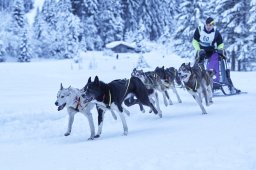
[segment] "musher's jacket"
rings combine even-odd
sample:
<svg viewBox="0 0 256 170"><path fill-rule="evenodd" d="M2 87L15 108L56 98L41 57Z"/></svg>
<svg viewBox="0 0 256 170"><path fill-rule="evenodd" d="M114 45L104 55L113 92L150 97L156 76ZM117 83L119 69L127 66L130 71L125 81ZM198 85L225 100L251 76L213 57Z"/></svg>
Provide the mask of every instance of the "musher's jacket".
<svg viewBox="0 0 256 170"><path fill-rule="evenodd" d="M224 49L224 46L222 37L218 30L216 30L213 28L209 33L206 29L205 26L199 26L195 31L192 43L195 49L198 51L201 49L203 49L207 52L205 53L212 53L216 49L215 44L216 42L217 46L217 49Z"/></svg>

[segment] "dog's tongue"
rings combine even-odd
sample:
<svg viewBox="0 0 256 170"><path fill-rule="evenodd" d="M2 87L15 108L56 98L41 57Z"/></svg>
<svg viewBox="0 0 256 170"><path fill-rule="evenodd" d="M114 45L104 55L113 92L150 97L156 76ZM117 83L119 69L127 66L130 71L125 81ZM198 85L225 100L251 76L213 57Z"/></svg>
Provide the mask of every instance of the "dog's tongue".
<svg viewBox="0 0 256 170"><path fill-rule="evenodd" d="M58 111L62 110L65 106L66 104L66 103L58 107Z"/></svg>

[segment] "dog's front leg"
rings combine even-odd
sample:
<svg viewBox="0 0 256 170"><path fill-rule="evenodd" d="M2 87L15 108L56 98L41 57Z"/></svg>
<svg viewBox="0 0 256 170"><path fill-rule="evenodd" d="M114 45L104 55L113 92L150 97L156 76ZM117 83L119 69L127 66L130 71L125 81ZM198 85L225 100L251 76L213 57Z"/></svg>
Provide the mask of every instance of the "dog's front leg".
<svg viewBox="0 0 256 170"><path fill-rule="evenodd" d="M99 138L102 132L102 131L103 124L104 116L106 109L101 108L97 106L96 109L97 107L98 117L98 130L96 135L95 138ZM111 113L115 115L115 114L111 109Z"/></svg>
<svg viewBox="0 0 256 170"><path fill-rule="evenodd" d="M68 108L69 119L68 123L68 127L66 133L63 135L68 136L69 136L71 132L73 123L74 121L74 115L78 112L70 108Z"/></svg>
<svg viewBox="0 0 256 170"><path fill-rule="evenodd" d="M181 100L179 95L175 86L173 86L171 87L174 94L175 94L177 98L179 103L182 103L182 100Z"/></svg>
<svg viewBox="0 0 256 170"><path fill-rule="evenodd" d="M168 98L169 104L169 105L173 105L173 103L170 97L169 96L168 92L167 91L166 89L164 92L166 96L167 100Z"/></svg>
<svg viewBox="0 0 256 170"><path fill-rule="evenodd" d="M91 134L90 138L87 139L89 140L93 140L95 136L95 129L93 121L92 113L90 112L88 112L87 115L88 120L90 128Z"/></svg>
<svg viewBox="0 0 256 170"><path fill-rule="evenodd" d="M191 94L194 98L200 107L202 111L202 114L207 114L206 110L205 109L202 104L201 97L194 92L190 92Z"/></svg>
<svg viewBox="0 0 256 170"><path fill-rule="evenodd" d="M166 97L167 99L165 92L162 92L164 102L165 106L168 106L168 103Z"/></svg>
<svg viewBox="0 0 256 170"><path fill-rule="evenodd" d="M123 125L124 135L126 136L128 133L128 128L125 117L124 116L122 112L118 111L119 114Z"/></svg>
<svg viewBox="0 0 256 170"><path fill-rule="evenodd" d="M124 133L122 133L126 136L128 133L128 128L125 117L123 113L123 109L124 110L121 105L117 106L118 105L111 105L111 109L116 109L118 112L122 122ZM119 109L122 108L121 110Z"/></svg>
<svg viewBox="0 0 256 170"><path fill-rule="evenodd" d="M158 93L156 92L155 91L152 97L156 98L155 99L155 101L158 113L160 118L162 117L162 111L161 111L159 102ZM152 101L149 102L154 103ZM152 100L151 98L150 100Z"/></svg>

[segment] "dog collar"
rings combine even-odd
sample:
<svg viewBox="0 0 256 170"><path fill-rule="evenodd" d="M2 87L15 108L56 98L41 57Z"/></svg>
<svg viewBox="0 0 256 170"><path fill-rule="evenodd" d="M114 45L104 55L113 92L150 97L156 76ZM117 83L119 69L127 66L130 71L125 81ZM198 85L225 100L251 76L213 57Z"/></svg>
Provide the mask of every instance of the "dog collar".
<svg viewBox="0 0 256 170"><path fill-rule="evenodd" d="M189 85L189 83L184 83L187 84L186 87L188 90L192 90L192 91L196 92L198 87L198 82L199 81L195 80L195 84L194 88L191 88Z"/></svg>

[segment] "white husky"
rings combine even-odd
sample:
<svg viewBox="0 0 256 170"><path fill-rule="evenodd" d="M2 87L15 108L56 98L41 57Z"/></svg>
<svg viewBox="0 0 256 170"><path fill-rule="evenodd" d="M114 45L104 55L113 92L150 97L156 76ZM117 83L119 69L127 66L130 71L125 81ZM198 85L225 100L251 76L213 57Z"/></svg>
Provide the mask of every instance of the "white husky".
<svg viewBox="0 0 256 170"><path fill-rule="evenodd" d="M87 117L89 123L91 134L90 138L88 138L88 140L92 140L96 137L99 137L101 133L101 122L99 122L99 127L97 135L95 136L95 129L92 115L91 111L93 108L95 104L90 102L84 102L84 100L82 96L82 91L76 88L71 87L71 86L67 88L63 88L62 84L61 83L60 88L60 89L57 94L57 100L55 103L56 106L58 106L58 111L63 110L66 106L69 117L68 126L66 133L63 135L68 136L69 136L71 132L75 114L79 112L80 112ZM102 112L105 112L105 109L98 107L97 107L99 118L99 120L102 115ZM117 119L115 113L111 111L112 115L115 119Z"/></svg>

